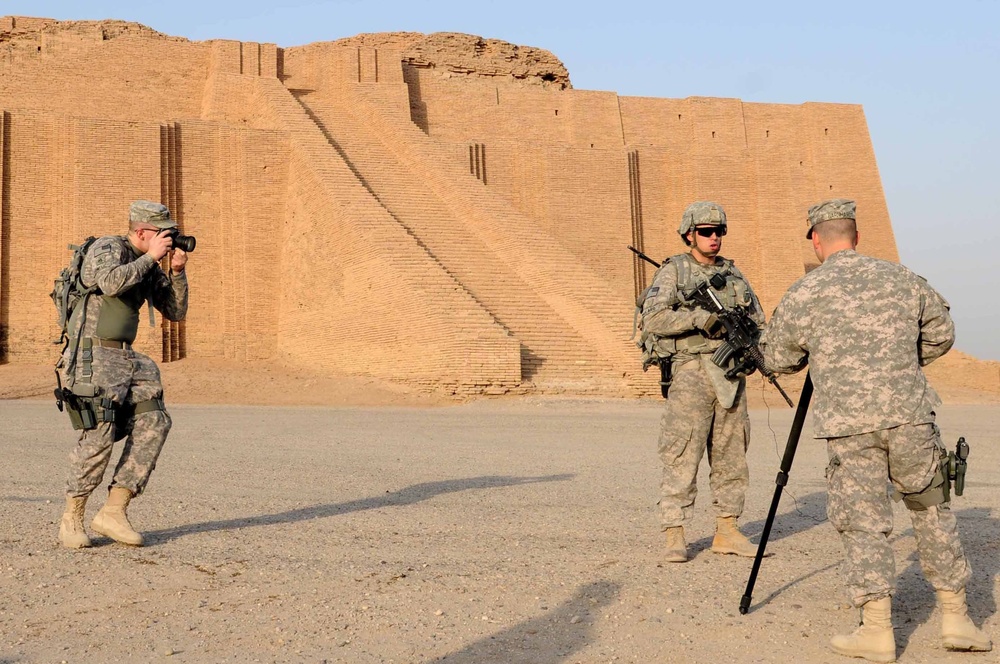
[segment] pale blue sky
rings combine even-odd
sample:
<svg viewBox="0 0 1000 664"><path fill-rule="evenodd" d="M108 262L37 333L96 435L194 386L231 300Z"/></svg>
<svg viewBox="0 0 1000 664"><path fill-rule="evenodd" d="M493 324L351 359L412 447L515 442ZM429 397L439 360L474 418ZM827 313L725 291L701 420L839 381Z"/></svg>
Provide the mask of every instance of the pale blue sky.
<svg viewBox="0 0 1000 664"><path fill-rule="evenodd" d="M469 33L549 49L567 65L575 89L611 90L623 95L664 97L717 96L760 102L793 103L824 101L862 104L865 110L902 261L925 277L950 300L958 329L957 348L985 359L1000 360L1000 270L994 264L1000 217L1000 2L989 0L954 0L942 3L839 0L835 3L787 2L540 2L479 0L435 2L408 1L218 2L199 1L119 2L52 0L3 0L0 13L68 19L116 18L137 21L165 33L195 39L226 38L291 46L371 32L398 31Z"/></svg>

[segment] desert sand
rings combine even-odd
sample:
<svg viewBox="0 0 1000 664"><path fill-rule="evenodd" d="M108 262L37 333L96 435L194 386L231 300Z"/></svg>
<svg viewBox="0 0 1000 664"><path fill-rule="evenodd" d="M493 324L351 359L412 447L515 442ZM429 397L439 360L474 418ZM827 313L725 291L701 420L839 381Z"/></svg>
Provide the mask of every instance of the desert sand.
<svg viewBox="0 0 1000 664"><path fill-rule="evenodd" d="M700 492L690 536L694 558L686 564L662 564L656 503L659 471L655 442L662 406L656 401L524 397L462 403L364 381L341 384L343 406L189 404L165 371L174 427L147 491L132 504L132 521L147 537L147 547L131 548L98 537L93 548L75 551L59 547L56 536L73 430L47 399L0 400L0 662L347 662L351 663L846 662L826 648L830 635L855 627L858 612L847 608L838 574L841 544L825 518L824 447L806 430L782 501L748 616L737 613L752 560L711 553L712 518L707 466L699 473ZM965 435L972 447L966 492L953 503L975 575L969 589L971 615L998 642L1000 462L1000 406L952 404L944 408L939 421L948 444ZM932 591L921 575L906 511L898 506L893 540L899 573L895 620L900 662L989 662L996 654L954 654L941 649ZM762 529L793 411L779 403L752 409L751 487L741 527L756 541ZM293 390L297 399L334 389L331 382ZM8 385L14 382L10 367L0 367ZM242 378L266 382L264 370ZM284 376L274 386L291 390ZM100 505L88 505L88 520Z"/></svg>

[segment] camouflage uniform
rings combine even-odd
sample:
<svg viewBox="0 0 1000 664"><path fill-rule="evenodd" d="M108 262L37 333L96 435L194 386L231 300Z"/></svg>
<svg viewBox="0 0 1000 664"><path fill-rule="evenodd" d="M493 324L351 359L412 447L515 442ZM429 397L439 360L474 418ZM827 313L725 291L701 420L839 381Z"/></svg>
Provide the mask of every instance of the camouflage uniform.
<svg viewBox="0 0 1000 664"><path fill-rule="evenodd" d="M934 419L941 402L920 368L949 351L954 341L954 329L946 301L921 278L900 265L843 250L832 254L818 267L793 284L781 300L760 342L768 367L779 373L797 372L808 363L815 389L813 406L815 437L828 440L828 517L841 536L845 551L843 570L851 601L857 606L892 595L896 567L888 537L894 527L887 484L890 480L909 507L924 575L937 590L957 591L964 588L971 575L948 503L923 507L917 498L940 483L939 462L945 451ZM811 225L834 219L854 219L854 202L838 198L810 210Z"/></svg>
<svg viewBox="0 0 1000 664"><path fill-rule="evenodd" d="M130 348L136 336L140 308L148 301L170 320L183 320L187 310L188 288L185 272L168 276L151 256L140 253L125 236L104 236L95 241L88 250L81 269L81 279L85 286L99 285L101 294L90 297L84 312L76 311L68 324L71 338L90 339L92 358L87 362L85 345L70 343L59 364L66 385L90 382L97 387L101 398L109 398L118 406L133 407L144 404L123 422L121 430L112 422L99 422L96 428L83 431L70 457L71 469L67 483L67 496L86 497L101 483L115 441L124 438L124 445L110 487L125 487L134 495L140 494L147 483L171 426L171 419L162 404L163 391L158 368L151 358ZM163 228L175 227L164 206L141 201L132 206L130 218Z"/></svg>
<svg viewBox="0 0 1000 664"><path fill-rule="evenodd" d="M708 450L713 503L718 517L739 517L743 510L745 493L749 482L746 452L750 441L744 378L725 379L725 370L711 362L711 355L722 343L722 339L709 339L701 329L710 313L685 302L682 294L719 273L726 277L727 287L716 292L726 308L745 307L758 324L764 324L762 310L749 284L732 262L718 257L712 266L700 264L688 253L668 258L655 274L642 307L642 328L645 334L657 335L659 349L667 346L671 364L672 379L666 406L661 422L658 448L663 467L660 501L662 530L677 527L690 520L697 492L696 474L702 457Z"/></svg>

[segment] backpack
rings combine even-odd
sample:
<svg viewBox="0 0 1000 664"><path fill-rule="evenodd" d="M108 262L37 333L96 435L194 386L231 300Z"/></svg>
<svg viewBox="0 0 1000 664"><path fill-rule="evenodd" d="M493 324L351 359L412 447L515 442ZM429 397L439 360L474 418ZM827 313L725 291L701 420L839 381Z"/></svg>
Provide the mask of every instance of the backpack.
<svg viewBox="0 0 1000 664"><path fill-rule="evenodd" d="M79 344L79 338L70 339L69 325L74 312L81 307L85 311L90 295L100 292L97 285L86 287L81 280L82 265L87 252L97 238L90 236L80 245L67 245L73 254L68 265L63 268L54 282L54 287L50 295L57 310L60 337L52 342L56 344L64 344L61 354L65 353L71 342L74 342L74 351L68 362L67 375L72 376L77 348ZM85 322L81 321L81 331Z"/></svg>
<svg viewBox="0 0 1000 664"><path fill-rule="evenodd" d="M636 344L640 348L643 371L647 371L651 365L669 365L670 358L677 353L675 338L657 335L643 329L642 320L642 314L646 299L652 294L652 283L637 296L632 339L639 334ZM665 259L658 268L657 273L669 264L673 264L678 273L678 287L686 286L691 277L690 269L685 260L679 256L673 256ZM656 273L654 273L653 284L656 279Z"/></svg>

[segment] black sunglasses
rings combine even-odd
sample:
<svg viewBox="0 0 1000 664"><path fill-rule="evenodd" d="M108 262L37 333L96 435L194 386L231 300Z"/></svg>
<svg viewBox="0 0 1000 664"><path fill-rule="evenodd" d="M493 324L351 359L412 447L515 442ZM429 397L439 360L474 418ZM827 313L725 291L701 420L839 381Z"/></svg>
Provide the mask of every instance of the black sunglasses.
<svg viewBox="0 0 1000 664"><path fill-rule="evenodd" d="M726 227L722 226L714 226L710 227L695 228L694 230L700 237L709 238L713 235L718 235L718 237L722 237L726 235Z"/></svg>

